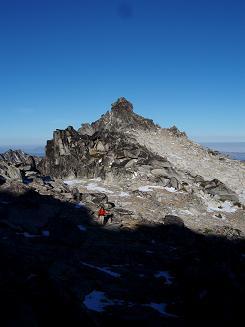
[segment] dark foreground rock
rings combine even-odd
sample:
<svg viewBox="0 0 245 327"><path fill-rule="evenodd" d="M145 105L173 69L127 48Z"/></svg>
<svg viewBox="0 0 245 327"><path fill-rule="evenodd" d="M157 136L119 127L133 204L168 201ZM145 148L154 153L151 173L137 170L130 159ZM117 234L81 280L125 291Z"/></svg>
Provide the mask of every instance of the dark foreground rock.
<svg viewBox="0 0 245 327"><path fill-rule="evenodd" d="M108 229L97 224L85 206L76 207L74 203L60 200L53 197L28 191L26 186L16 188L12 193L5 188L0 193L0 242L1 264L0 282L1 286L0 303L1 310L0 321L1 326L46 326L52 324L56 325L87 326L107 326L111 324L123 325L160 326L226 326L237 325L243 314L245 251L244 240L234 233L230 239L220 236L197 234L186 228L181 219L176 216L166 216L164 225L150 224L136 225L133 229L124 228L123 224L116 229ZM88 203L96 201L96 195L91 194ZM18 211L19 221L16 213L13 220L13 209ZM50 209L41 212L43 206Z"/></svg>

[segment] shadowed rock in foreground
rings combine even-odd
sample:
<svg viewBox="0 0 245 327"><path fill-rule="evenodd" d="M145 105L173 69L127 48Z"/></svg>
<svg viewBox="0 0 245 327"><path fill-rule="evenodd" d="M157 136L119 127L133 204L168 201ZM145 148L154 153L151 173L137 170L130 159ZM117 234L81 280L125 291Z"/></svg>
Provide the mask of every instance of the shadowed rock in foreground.
<svg viewBox="0 0 245 327"><path fill-rule="evenodd" d="M94 221L89 209L85 207L76 208L74 204L61 201L50 196L42 196L37 193L24 190L14 192L0 192L0 236L1 270L0 280L1 286L1 326L46 326L52 324L68 324L74 326L107 326L111 323L122 325L135 323L144 326L201 326L214 325L228 326L236 324L242 316L242 300L244 296L244 281L245 252L244 241L234 235L230 240L212 235L207 230L206 235L197 234L186 228L178 217L166 217L166 225L138 225L133 229L113 224L103 228ZM13 210L18 211L18 221L15 217Z"/></svg>

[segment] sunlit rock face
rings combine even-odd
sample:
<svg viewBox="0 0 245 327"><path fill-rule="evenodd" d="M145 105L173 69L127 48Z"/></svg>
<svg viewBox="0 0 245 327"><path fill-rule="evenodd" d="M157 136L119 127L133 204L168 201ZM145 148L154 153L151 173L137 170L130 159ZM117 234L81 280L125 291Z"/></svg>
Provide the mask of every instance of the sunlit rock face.
<svg viewBox="0 0 245 327"><path fill-rule="evenodd" d="M167 170L171 170L171 174L174 174L174 170L169 162L166 167L167 160L156 155L137 143L134 139L126 134L132 129L148 129L154 130L158 128L153 122L138 115L133 112L133 105L124 98L119 98L116 102L112 104L111 111L102 116L99 120L91 124L82 124L81 128L77 131L71 126L64 130L56 130L53 134L53 139L47 142L46 151L46 156L38 167L45 174L57 177L81 177L94 178L99 177L103 179L111 179L115 177L120 179L127 178L136 173L141 168L143 179L144 171L143 166L148 166L156 169L163 169L165 174ZM145 167L145 176L150 172ZM152 179L156 179L156 175L152 174Z"/></svg>
<svg viewBox="0 0 245 327"><path fill-rule="evenodd" d="M240 202L245 203L243 193L245 181L244 169L239 162L235 162L218 154L213 153L188 139L185 133L180 131L174 126L170 128L161 128L151 120L134 113L132 103L123 97L111 104L111 110L106 112L101 118L91 124L85 123L77 130L70 126L63 130L56 130L53 134L53 139L47 142L46 151L46 156L37 167L43 174L59 178L100 178L105 181L126 184L138 181L142 183L154 183L158 185L184 191L188 193L202 195L197 192L201 191L224 201ZM216 181L211 191L208 185L212 181ZM203 180L202 184L196 181L197 175Z"/></svg>
<svg viewBox="0 0 245 327"><path fill-rule="evenodd" d="M132 103L131 103L123 97L120 97L116 102L112 103L111 108L112 111L122 111L133 112L133 107Z"/></svg>

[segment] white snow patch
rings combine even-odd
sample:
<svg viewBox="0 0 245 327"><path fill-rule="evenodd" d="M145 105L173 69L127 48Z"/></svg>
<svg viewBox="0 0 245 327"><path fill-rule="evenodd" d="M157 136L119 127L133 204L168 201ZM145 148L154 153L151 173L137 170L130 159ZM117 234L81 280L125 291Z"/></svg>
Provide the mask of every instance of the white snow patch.
<svg viewBox="0 0 245 327"><path fill-rule="evenodd" d="M85 226L81 225L77 225L77 226L79 229L79 230L83 231L87 231L87 228Z"/></svg>
<svg viewBox="0 0 245 327"><path fill-rule="evenodd" d="M237 211L237 207L236 207L229 201L222 202L217 200L217 199L211 197L210 195L206 194L205 194L202 190L198 196L203 200L207 207L207 211L210 212L217 211L231 213Z"/></svg>
<svg viewBox="0 0 245 327"><path fill-rule="evenodd" d="M80 202L76 204L75 203L75 208L78 208L85 207L85 204L81 202Z"/></svg>
<svg viewBox="0 0 245 327"><path fill-rule="evenodd" d="M21 235L27 238L33 238L40 237L40 235L31 234L27 232L18 232L15 234L20 235Z"/></svg>
<svg viewBox="0 0 245 327"><path fill-rule="evenodd" d="M218 205L216 208L216 206L212 206L212 204L208 204L208 208L207 211L209 212L218 211L230 213L234 212L238 209L236 208L235 208L231 202L227 201L225 201L220 207L219 209Z"/></svg>
<svg viewBox="0 0 245 327"><path fill-rule="evenodd" d="M177 317L176 315L170 314L166 312L166 308L167 304L165 303L154 303L152 302L148 304L144 304L144 306L146 306L150 307L154 309L163 315L167 317Z"/></svg>
<svg viewBox="0 0 245 327"><path fill-rule="evenodd" d="M84 186L88 189L87 190L97 191L100 192L109 193L113 193L113 192L103 187L98 186L97 183L90 183L86 186Z"/></svg>
<svg viewBox="0 0 245 327"><path fill-rule="evenodd" d="M153 190L149 187L151 186L142 186L138 188L139 191L144 192L152 192Z"/></svg>
<svg viewBox="0 0 245 327"><path fill-rule="evenodd" d="M93 268L103 272L113 277L117 278L121 276L119 273L116 273L112 271L107 267L98 267L94 265L83 262L81 262L82 264L91 268Z"/></svg>
<svg viewBox="0 0 245 327"><path fill-rule="evenodd" d="M85 296L83 303L88 309L93 311L102 312L104 311L105 307L113 305L123 305L124 303L123 301L115 299L113 300L108 299L105 295L105 293L100 291L95 290Z"/></svg>
<svg viewBox="0 0 245 327"><path fill-rule="evenodd" d="M195 215L189 210L187 209L182 209L178 210L172 210L179 214L185 214L193 216Z"/></svg>
<svg viewBox="0 0 245 327"><path fill-rule="evenodd" d="M31 234L28 232L18 232L15 234L20 235L21 235L27 238L36 238L44 236L42 237L48 237L50 236L50 232L47 230L43 230L41 235L37 234Z"/></svg>
<svg viewBox="0 0 245 327"><path fill-rule="evenodd" d="M164 277L165 281L166 279L166 284L169 285L171 285L173 282L173 278L168 271L160 271L156 273L155 272L154 277L159 278Z"/></svg>
<svg viewBox="0 0 245 327"><path fill-rule="evenodd" d="M152 192L154 188L155 189L163 189L165 188L161 186L151 185L145 185L147 186L142 186L138 188L139 191L144 192Z"/></svg>
<svg viewBox="0 0 245 327"><path fill-rule="evenodd" d="M169 192L172 192L173 193L178 191L173 187L165 187L163 188Z"/></svg>
<svg viewBox="0 0 245 327"><path fill-rule="evenodd" d="M118 196L121 197L126 197L130 196L128 192L123 192L123 191L119 193Z"/></svg>

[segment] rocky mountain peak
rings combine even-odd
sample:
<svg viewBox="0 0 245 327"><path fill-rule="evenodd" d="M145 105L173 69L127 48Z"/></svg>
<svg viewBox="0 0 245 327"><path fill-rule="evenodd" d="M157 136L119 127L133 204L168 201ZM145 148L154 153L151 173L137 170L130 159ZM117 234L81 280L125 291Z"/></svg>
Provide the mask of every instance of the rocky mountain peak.
<svg viewBox="0 0 245 327"><path fill-rule="evenodd" d="M99 131L106 130L119 132L119 131L123 132L130 130L155 130L158 126L154 124L154 122L150 119L145 118L137 114L133 110L133 104L123 97L120 97L116 102L112 103L111 107L111 111L106 112L100 119L92 123L91 126L94 131ZM83 124L79 131L80 134L84 134L88 132L88 128L87 123L85 127Z"/></svg>
<svg viewBox="0 0 245 327"><path fill-rule="evenodd" d="M122 97L120 97L116 102L112 103L111 108L112 111L122 111L133 112L133 107L132 103L129 102L126 98Z"/></svg>

